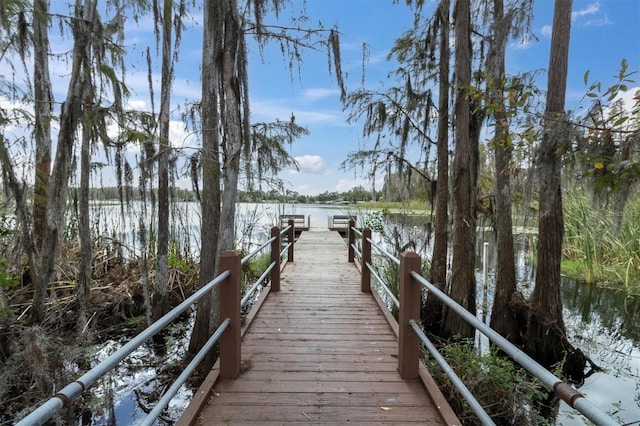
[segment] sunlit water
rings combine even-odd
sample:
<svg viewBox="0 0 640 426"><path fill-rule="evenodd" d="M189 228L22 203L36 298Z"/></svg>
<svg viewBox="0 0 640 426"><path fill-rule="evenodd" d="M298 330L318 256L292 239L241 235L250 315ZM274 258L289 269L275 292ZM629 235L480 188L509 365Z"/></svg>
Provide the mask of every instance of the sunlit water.
<svg viewBox="0 0 640 426"><path fill-rule="evenodd" d="M640 421L640 298L628 297L625 293L566 281L562 290L565 318L569 340L605 370L589 377L579 389L591 402L623 424ZM106 377L92 392L105 404L95 411L91 423L97 425L115 424L119 425L134 424L146 415L143 406L151 406L153 402L145 401L156 388L170 385L157 383L158 368L181 359L188 342L188 321L172 332L166 351L159 352L150 344L133 353L128 360ZM329 216L349 214L364 218L367 212L354 206L239 203L236 233L241 244L245 244L248 249L268 239L271 227L277 225L277 218L283 214L302 214L309 218L312 228L326 228ZM483 246L483 240L491 241L491 234L485 231L479 235L479 252L477 265L479 317L488 318L491 301L491 290L495 261L491 244ZM181 236L195 254L199 252L199 230L200 216L196 203L179 203L174 210L172 221L174 232ZM134 224L119 219L117 207L102 207L101 213L103 221L110 221L135 252L138 217L142 214L134 208L127 213L134 219ZM516 239L518 248L516 258L519 285L526 291L532 287L533 273L528 260L531 235L523 231ZM417 250L429 252L431 242L420 238L424 233L424 223L415 223L399 230L398 241L415 241ZM558 410L556 424L566 426L585 425L583 417L562 403ZM192 396L192 390L184 386L170 406L166 420L176 419ZM95 360L102 359L115 350L121 343L110 341L99 350ZM487 294L483 294L484 284L482 247L488 250L486 274ZM149 360L162 358L161 366Z"/></svg>

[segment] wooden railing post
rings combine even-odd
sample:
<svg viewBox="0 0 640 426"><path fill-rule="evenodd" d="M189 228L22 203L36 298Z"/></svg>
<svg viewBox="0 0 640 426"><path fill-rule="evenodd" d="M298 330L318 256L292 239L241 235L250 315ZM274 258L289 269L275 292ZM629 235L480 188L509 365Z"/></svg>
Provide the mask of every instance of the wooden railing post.
<svg viewBox="0 0 640 426"><path fill-rule="evenodd" d="M409 324L409 320L413 319L420 322L420 308L421 294L419 284L409 275L413 271L421 272L421 260L419 255L413 252L403 252L400 257L399 284L399 299L400 303L399 318L399 337L398 370L402 379L416 379L419 375L420 340Z"/></svg>
<svg viewBox="0 0 640 426"><path fill-rule="evenodd" d="M289 243L288 252L288 262L293 262L294 260L294 252L295 230L294 220L289 218L288 224L289 228L288 233L288 240L290 244Z"/></svg>
<svg viewBox="0 0 640 426"><path fill-rule="evenodd" d="M354 262L355 252L354 248L355 240L355 233L353 229L355 226L355 221L352 217L349 221L348 228L348 262L352 263Z"/></svg>
<svg viewBox="0 0 640 426"><path fill-rule="evenodd" d="M280 252L281 245L280 238L280 231L279 227L273 227L271 230L271 238L275 237L271 244L271 263L275 262L275 264L271 271L271 291L275 292L280 291L280 267L281 269Z"/></svg>
<svg viewBox="0 0 640 426"><path fill-rule="evenodd" d="M371 293L370 285L371 277L371 273L366 263L371 263L371 245L370 241L371 235L371 229L365 227L362 232L362 254L361 287L361 292L367 293Z"/></svg>
<svg viewBox="0 0 640 426"><path fill-rule="evenodd" d="M220 377L223 379L234 379L238 377L240 373L241 363L241 314L240 310L241 296L241 258L238 252L234 251L225 251L219 255L219 266L221 271L230 270L230 275L226 280L221 283L219 292L220 304L220 318L224 319L229 318L231 323L220 338Z"/></svg>

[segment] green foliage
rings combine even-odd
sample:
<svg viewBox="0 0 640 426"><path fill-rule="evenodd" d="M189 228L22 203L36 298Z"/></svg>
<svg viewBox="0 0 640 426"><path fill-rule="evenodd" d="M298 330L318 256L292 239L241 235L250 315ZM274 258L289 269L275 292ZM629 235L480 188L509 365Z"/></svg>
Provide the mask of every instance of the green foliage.
<svg viewBox="0 0 640 426"><path fill-rule="evenodd" d="M175 241L171 241L169 246L168 263L169 268L184 271L194 266L185 259L179 245Z"/></svg>
<svg viewBox="0 0 640 426"><path fill-rule="evenodd" d="M243 293L249 287L261 276L271 263L270 253L267 252L259 254L248 260L242 268L242 289ZM244 256L248 253L242 253L241 256Z"/></svg>
<svg viewBox="0 0 640 426"><path fill-rule="evenodd" d="M19 284L19 277L10 271L10 261L0 256L0 289L7 291L17 287ZM1 212L0 217L0 238L9 237L15 234L15 223L12 218Z"/></svg>
<svg viewBox="0 0 640 426"><path fill-rule="evenodd" d="M375 211L370 211L365 214L364 221L364 226L371 229L374 232L383 232L384 228L385 220L384 221L385 214L385 210L373 210Z"/></svg>
<svg viewBox="0 0 640 426"><path fill-rule="evenodd" d="M640 291L640 200L629 203L623 212L617 212L608 207L595 208L586 195L574 191L567 194L563 203L563 209L565 220L565 237L562 268L564 274L590 282L611 285L623 285L627 291L634 292ZM615 229L614 218L619 214L623 215L620 230Z"/></svg>
<svg viewBox="0 0 640 426"><path fill-rule="evenodd" d="M534 407L546 397L547 392L542 384L528 375L526 371L507 359L498 355L498 351L494 349L481 356L471 343L454 343L445 346L439 350L449 364L482 406L497 424L540 425L549 424L547 420L541 417ZM433 377L463 424L476 425L478 420L436 361L427 355L426 364Z"/></svg>
<svg viewBox="0 0 640 426"><path fill-rule="evenodd" d="M0 259L0 288L6 291L10 290L19 286L19 277L14 274L8 270L9 263L7 259Z"/></svg>
<svg viewBox="0 0 640 426"><path fill-rule="evenodd" d="M590 105L582 124L586 129L586 134L582 143L580 159L585 166L585 175L594 178L594 190L599 194L603 194L609 191L615 192L635 184L640 180L640 162L633 155L633 145L637 143L640 137L640 97L637 92L634 97L635 104L631 106L625 105L621 95L630 89L629 85L636 83L631 77L638 72L629 70L627 61L622 59L615 83L605 89L600 81L589 81L590 72L587 70L584 75L584 82L587 87L584 99L589 100Z"/></svg>

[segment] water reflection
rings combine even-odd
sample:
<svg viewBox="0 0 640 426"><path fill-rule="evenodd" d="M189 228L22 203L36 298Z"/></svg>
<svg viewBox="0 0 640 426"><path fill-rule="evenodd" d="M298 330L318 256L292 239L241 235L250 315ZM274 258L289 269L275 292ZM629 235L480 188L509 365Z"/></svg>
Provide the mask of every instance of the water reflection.
<svg viewBox="0 0 640 426"><path fill-rule="evenodd" d="M623 424L640 423L640 297L629 296L623 291L618 291L580 283L570 280L564 280L562 288L562 293L568 337L573 344L581 348L598 365L605 370L588 378L580 389L593 403L612 415ZM559 411L558 424L567 425L584 425L581 419L571 417L569 408L563 405Z"/></svg>

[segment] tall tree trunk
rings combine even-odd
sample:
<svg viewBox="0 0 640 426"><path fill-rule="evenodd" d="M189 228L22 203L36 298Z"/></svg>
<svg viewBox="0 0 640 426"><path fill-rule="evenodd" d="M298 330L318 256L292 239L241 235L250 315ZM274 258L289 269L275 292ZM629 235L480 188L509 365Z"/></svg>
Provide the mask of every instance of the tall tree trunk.
<svg viewBox="0 0 640 426"><path fill-rule="evenodd" d="M90 183L91 155L91 125L84 120L82 131L80 161L80 185L78 197L79 199L79 212L78 229L81 248L81 254L78 283L77 294L80 309L77 324L79 331L84 328L88 320L89 298L92 275L92 254L93 248L90 227L89 193ZM87 83L86 90L85 99L88 99L92 90L91 85ZM85 78L89 79L92 77L86 74L92 71L85 69ZM87 105L86 108L91 109L91 106Z"/></svg>
<svg viewBox="0 0 640 426"><path fill-rule="evenodd" d="M203 180L201 206L202 212L201 237L200 282L201 288L215 277L217 266L221 195L220 151L220 115L218 104L220 98L218 76L222 51L221 21L224 9L223 1L207 2L203 6L202 86L201 116L202 136L202 172ZM213 290L209 295L202 298L198 304L194 328L189 346L189 354L193 357L206 342L214 325L219 321L218 290ZM215 360L213 355L204 360L201 368L204 372L210 368Z"/></svg>
<svg viewBox="0 0 640 426"><path fill-rule="evenodd" d="M470 0L457 0L455 14L456 18L455 25L456 46L455 53L455 68L457 97L455 107L455 154L453 168L453 257L452 261L455 266L452 271L451 287L449 293L452 298L466 309L474 314L476 310L475 254L476 212L475 207L478 158L478 148L472 141L470 133L471 129L469 89L471 81L471 64L472 56L470 34ZM443 335L471 338L474 336L474 328L464 321L453 310L445 308L443 316Z"/></svg>
<svg viewBox="0 0 640 426"><path fill-rule="evenodd" d="M222 120L224 127L223 155L224 159L223 170L223 186L221 212L220 242L219 246L220 250L234 250L235 215L241 151L244 143L247 143L243 117L247 84L246 75L246 58L244 54L244 36L241 24L236 0L227 0L228 8L225 15L223 57L221 87L221 91L224 102L222 114Z"/></svg>
<svg viewBox="0 0 640 426"><path fill-rule="evenodd" d="M91 0L84 1L76 0L74 12L75 16L73 27L74 45L67 99L62 105L56 153L51 176L47 205L47 232L41 249L38 276L34 277L35 289L31 307L31 318L34 323L40 323L44 318L44 305L47 287L59 254L59 247L65 224L65 211L67 200L68 184L72 167L73 151L78 125L82 112L84 90L86 83L83 71L84 67L91 67L91 63L86 56L86 47L90 42L92 26L96 15L96 2Z"/></svg>
<svg viewBox="0 0 640 426"><path fill-rule="evenodd" d="M491 327L514 343L519 344L519 325L516 314L510 303L516 291L516 278L511 205L511 191L510 174L513 148L509 139L509 126L504 97L505 57L505 51L510 23L504 18L504 5L503 0L493 0L493 36L489 49L487 69L488 73L489 95L493 110L495 134L494 138L495 154L496 192L495 202L496 206L497 258L497 267L496 286L491 316Z"/></svg>
<svg viewBox="0 0 640 426"><path fill-rule="evenodd" d="M162 67L159 121L158 181L158 219L156 261L156 274L152 305L153 312L152 316L153 320L157 320L169 310L168 285L168 263L169 229L169 154L170 147L169 134L171 86L173 77L172 44L172 16L173 0L164 0L163 6L162 35Z"/></svg>
<svg viewBox="0 0 640 426"><path fill-rule="evenodd" d="M36 148L35 157L35 174L33 192L33 234L35 246L40 248L45 236L47 227L46 218L47 202L51 164L51 134L50 125L53 115L53 100L48 58L49 50L48 25L49 21L49 0L35 0L33 6L34 76L34 139Z"/></svg>
<svg viewBox="0 0 640 426"><path fill-rule="evenodd" d="M450 0L441 0L439 6L440 32L439 49L440 53L439 72L438 124L437 135L437 162L436 207L434 233L434 243L430 274L431 282L440 289L445 290L447 281L447 269L449 226L448 204L449 192L449 128L450 48L449 42L450 20ZM441 327L443 306L441 301L435 297L428 295L422 312L423 324L426 329L439 336Z"/></svg>
<svg viewBox="0 0 640 426"><path fill-rule="evenodd" d="M564 112L571 19L572 0L556 0L555 4L548 78L547 99L544 120L544 132L537 154L537 172L540 196L539 205L539 229L535 286L530 300L531 309L525 342L525 350L541 364L550 367L563 359L565 348L565 326L562 313L562 305L560 289L560 267L564 227L562 207L561 184L561 158L567 127L564 118Z"/></svg>

